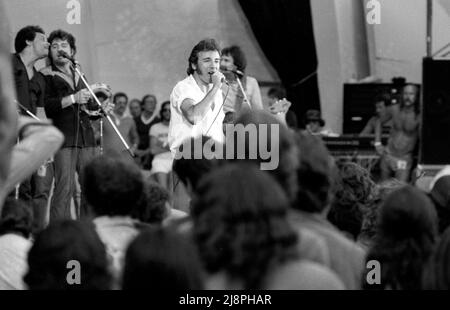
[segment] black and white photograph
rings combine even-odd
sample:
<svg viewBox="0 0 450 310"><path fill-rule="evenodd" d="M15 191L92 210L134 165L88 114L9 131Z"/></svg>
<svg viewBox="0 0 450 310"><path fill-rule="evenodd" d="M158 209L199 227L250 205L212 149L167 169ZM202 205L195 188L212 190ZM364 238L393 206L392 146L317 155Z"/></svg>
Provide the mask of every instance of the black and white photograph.
<svg viewBox="0 0 450 310"><path fill-rule="evenodd" d="M143 296L160 298L166 306L193 306L198 309L242 306L281 307L281 301L301 299L300 291L419 291L450 290L450 0L0 0L0 290L55 291L144 291Z"/></svg>

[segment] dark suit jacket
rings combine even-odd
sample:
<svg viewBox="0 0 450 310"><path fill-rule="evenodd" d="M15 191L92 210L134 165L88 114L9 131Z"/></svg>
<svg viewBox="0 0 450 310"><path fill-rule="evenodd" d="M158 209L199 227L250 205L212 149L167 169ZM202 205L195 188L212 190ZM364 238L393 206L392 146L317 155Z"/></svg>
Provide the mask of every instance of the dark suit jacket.
<svg viewBox="0 0 450 310"><path fill-rule="evenodd" d="M65 140L62 147L95 147L94 131L88 114L84 112L78 104L71 105L63 109L61 105L61 98L74 94L85 87L81 79L77 81L72 80L61 71L54 66L49 66L40 71L44 74L46 81L45 109L47 117L53 120L53 124L65 135Z"/></svg>
<svg viewBox="0 0 450 310"><path fill-rule="evenodd" d="M12 54L12 62L13 72L17 96L17 101L27 109L35 115L38 107L44 107L45 87L45 80L42 74L38 72L33 67L34 73L33 77L30 81L29 79L26 68L18 54ZM22 115L27 115L23 109L19 109Z"/></svg>

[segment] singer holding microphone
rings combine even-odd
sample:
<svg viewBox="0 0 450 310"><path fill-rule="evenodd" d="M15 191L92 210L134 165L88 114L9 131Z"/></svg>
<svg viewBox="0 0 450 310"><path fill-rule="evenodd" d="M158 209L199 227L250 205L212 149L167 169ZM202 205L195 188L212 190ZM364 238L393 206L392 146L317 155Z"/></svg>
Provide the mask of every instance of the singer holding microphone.
<svg viewBox="0 0 450 310"><path fill-rule="evenodd" d="M187 77L183 80L177 83L170 96L171 120L169 126L168 142L173 155L186 138L204 135L212 137L215 141L224 142L224 136L222 128L222 124L224 117L223 108L223 98L221 90L221 86L226 82L223 74L219 71L221 55L219 46L214 39L206 39L199 42L193 49L188 60Z"/></svg>
<svg viewBox="0 0 450 310"><path fill-rule="evenodd" d="M48 118L52 119L54 124L65 136L64 144L54 157L54 168L55 186L50 209L50 220L65 219L71 218L70 205L76 189L75 171L78 173L80 185L83 180L83 166L96 155L94 133L89 116L82 107L90 98L90 94L78 75L74 70L71 61L67 58L73 58L76 52L75 39L73 35L62 30L55 30L49 36L48 41L50 45L49 55L50 65L41 71L46 79L46 89L45 110ZM81 192L81 204L79 212L83 216L87 215L87 208Z"/></svg>

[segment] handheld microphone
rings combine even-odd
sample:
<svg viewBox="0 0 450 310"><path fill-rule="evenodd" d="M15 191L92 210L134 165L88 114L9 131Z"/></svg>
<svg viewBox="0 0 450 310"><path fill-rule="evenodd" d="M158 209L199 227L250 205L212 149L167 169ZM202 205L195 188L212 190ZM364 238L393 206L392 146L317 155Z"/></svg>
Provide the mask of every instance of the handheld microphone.
<svg viewBox="0 0 450 310"><path fill-rule="evenodd" d="M67 54L65 51L58 51L58 56L61 56L67 59L73 63L74 64L76 64L77 63L75 59Z"/></svg>
<svg viewBox="0 0 450 310"><path fill-rule="evenodd" d="M226 84L226 85L230 86L230 83L223 77L221 80L221 82ZM212 72L208 72L208 73L210 76L210 80L212 79L212 75L216 72L210 71Z"/></svg>

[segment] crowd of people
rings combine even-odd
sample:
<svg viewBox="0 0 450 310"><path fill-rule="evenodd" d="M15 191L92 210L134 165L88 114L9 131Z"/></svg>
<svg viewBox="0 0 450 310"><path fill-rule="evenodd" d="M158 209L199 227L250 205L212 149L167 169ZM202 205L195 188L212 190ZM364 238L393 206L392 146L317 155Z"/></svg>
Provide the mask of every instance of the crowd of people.
<svg viewBox="0 0 450 310"><path fill-rule="evenodd" d="M0 239L0 289L124 289L179 289L291 289L335 290L350 289L450 289L450 275L447 271L450 254L450 169L435 176L428 193L407 183L400 177L374 182L369 171L353 162L336 163L313 126L323 127L324 122L315 111L308 113L309 127L305 130L298 129L295 114L288 113L290 104L281 89L270 90L268 109L263 107L257 81L246 74L245 56L237 45L221 50L214 39L203 40L194 46L188 60L187 77L175 85L169 100L162 103L158 114L156 96L146 95L142 100L132 99L120 91L110 98L103 96L101 113L91 113L87 108L92 97L71 60L76 52L75 37L66 31L56 29L47 37L39 26L27 26L18 32L15 39L16 53L11 60L4 34L0 33ZM412 106L413 98L393 114L394 134L387 147L392 153L396 146L415 142L416 115ZM255 141L248 135L243 135L242 148L235 146L234 135L228 135L229 125L240 127L256 125L258 145L277 146L270 155L279 157L275 169L261 170L261 164L272 160L263 153L252 152ZM224 148L227 156L210 158L212 154L195 152L199 146L201 150ZM49 56L49 65L39 73L34 67L35 61ZM183 209L178 204L182 190L185 196ZM179 156L192 147L194 156ZM47 220L47 201L51 195L49 216ZM40 115L39 119L26 118L25 115ZM409 141L405 141L405 123ZM374 261L380 269L370 267ZM151 170L150 178L143 170ZM415 92L407 87L405 93ZM18 106L22 115L17 117Z"/></svg>

